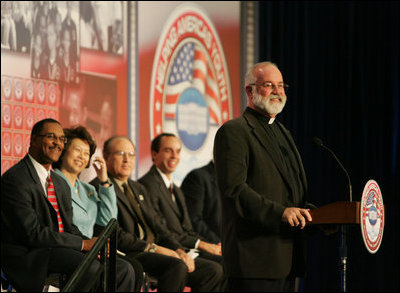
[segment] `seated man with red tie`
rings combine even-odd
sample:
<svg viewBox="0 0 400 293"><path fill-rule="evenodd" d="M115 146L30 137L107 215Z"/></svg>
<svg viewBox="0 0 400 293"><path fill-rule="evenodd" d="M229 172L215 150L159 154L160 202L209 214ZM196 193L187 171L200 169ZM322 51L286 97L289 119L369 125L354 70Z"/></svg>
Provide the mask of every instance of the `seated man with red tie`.
<svg viewBox="0 0 400 293"><path fill-rule="evenodd" d="M86 252L91 249L97 238L84 239L78 228L72 224L72 216L71 193L67 183L58 175L51 171L50 165L58 160L67 141L62 127L59 122L53 119L45 119L36 123L32 129L28 154L19 162L3 174L1 178L1 258L2 270L6 277L17 291L42 291L47 276L52 273L61 273L70 277L82 261ZM94 278L100 263L96 260L90 267L84 280L77 287L78 291L88 282ZM134 272L132 267L127 267L126 275L134 278Z"/></svg>

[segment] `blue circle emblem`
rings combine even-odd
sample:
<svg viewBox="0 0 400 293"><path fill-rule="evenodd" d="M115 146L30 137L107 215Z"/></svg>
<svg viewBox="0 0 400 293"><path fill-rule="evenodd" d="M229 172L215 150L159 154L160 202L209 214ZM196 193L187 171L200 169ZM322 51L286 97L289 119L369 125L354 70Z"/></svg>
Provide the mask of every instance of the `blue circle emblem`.
<svg viewBox="0 0 400 293"><path fill-rule="evenodd" d="M193 151L198 150L203 144L207 136L209 128L209 116L207 104L202 94L196 89L192 87L189 87L182 92L176 106L176 124L179 136L182 140L183 144L189 149Z"/></svg>
<svg viewBox="0 0 400 293"><path fill-rule="evenodd" d="M368 219L370 223L372 226L376 224L378 217L378 213L376 208L374 207L376 206L371 206L368 211Z"/></svg>

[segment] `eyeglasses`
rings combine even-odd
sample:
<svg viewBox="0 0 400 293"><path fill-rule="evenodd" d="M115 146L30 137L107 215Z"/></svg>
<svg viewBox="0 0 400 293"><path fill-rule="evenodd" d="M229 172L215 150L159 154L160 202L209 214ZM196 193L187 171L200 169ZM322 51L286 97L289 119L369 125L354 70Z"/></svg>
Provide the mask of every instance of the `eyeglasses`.
<svg viewBox="0 0 400 293"><path fill-rule="evenodd" d="M134 158L136 154L134 153L136 152L130 151L132 152L119 151L115 151L117 152L113 152L112 154L117 156L124 157L125 157L126 154L129 158Z"/></svg>
<svg viewBox="0 0 400 293"><path fill-rule="evenodd" d="M289 86L288 84L282 83L277 84L279 85L274 85L273 83L269 81L265 81L265 82L259 84L253 83L248 86L257 85L261 86L267 89L271 89L271 90L275 88L275 89L280 90L288 90Z"/></svg>
<svg viewBox="0 0 400 293"><path fill-rule="evenodd" d="M83 157L90 158L90 151L87 151L78 146L74 146L73 149L76 153L80 153Z"/></svg>
<svg viewBox="0 0 400 293"><path fill-rule="evenodd" d="M44 134L39 134L36 136L45 137L50 140L55 141L59 141L64 144L66 144L68 140L66 136L61 136L59 137L57 136L53 133L48 133Z"/></svg>

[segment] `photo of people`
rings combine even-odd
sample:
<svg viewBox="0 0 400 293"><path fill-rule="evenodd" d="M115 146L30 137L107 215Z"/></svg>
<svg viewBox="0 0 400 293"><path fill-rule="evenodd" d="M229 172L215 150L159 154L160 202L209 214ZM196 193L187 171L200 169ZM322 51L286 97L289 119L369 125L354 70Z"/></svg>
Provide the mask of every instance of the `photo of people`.
<svg viewBox="0 0 400 293"><path fill-rule="evenodd" d="M80 43L81 47L121 55L123 51L123 1L80 1Z"/></svg>
<svg viewBox="0 0 400 293"><path fill-rule="evenodd" d="M78 1L35 1L33 9L33 24L31 48L31 76L37 78L79 84L79 75L80 69L78 39L78 34L79 8Z"/></svg>
<svg viewBox="0 0 400 293"><path fill-rule="evenodd" d="M71 84L66 84L63 90L59 114L61 123L66 127L71 127L79 124L85 126L96 140L98 148L95 153L101 154L101 149L106 139L116 132L117 126L117 116L116 111L117 107L116 103L117 99L117 84L115 79L96 75L81 74L81 81L79 85ZM94 178L95 172L92 167L84 170L82 176L89 181Z"/></svg>
<svg viewBox="0 0 400 293"><path fill-rule="evenodd" d="M29 1L1 1L1 48L23 53L30 53L30 46L33 23L33 2Z"/></svg>
<svg viewBox="0 0 400 293"><path fill-rule="evenodd" d="M85 126L92 131L92 135L96 138L100 145L116 130L116 117L115 113L116 105L117 87L115 79L95 75L81 74L81 81L80 85L69 84L64 87L62 94L60 112L60 122L68 127L80 124Z"/></svg>

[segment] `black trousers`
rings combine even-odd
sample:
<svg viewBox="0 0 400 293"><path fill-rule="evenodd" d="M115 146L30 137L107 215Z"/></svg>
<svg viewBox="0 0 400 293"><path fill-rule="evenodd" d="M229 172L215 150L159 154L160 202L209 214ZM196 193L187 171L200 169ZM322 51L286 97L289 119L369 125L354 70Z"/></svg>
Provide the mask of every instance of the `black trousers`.
<svg viewBox="0 0 400 293"><path fill-rule="evenodd" d="M200 256L195 259L195 271L188 274L188 284L191 288L191 292L219 292L223 291L224 277L222 265L219 262L203 258Z"/></svg>
<svg viewBox="0 0 400 293"><path fill-rule="evenodd" d="M286 278L282 279L256 279L234 278L228 278L228 286L227 291L230 292L295 292L295 277L290 275Z"/></svg>
<svg viewBox="0 0 400 293"><path fill-rule="evenodd" d="M183 261L177 258L166 256L160 254L147 252L141 252L137 253L129 253L123 257L133 263L138 261L141 263L144 272L157 279L157 291L162 292L182 292L185 286L187 277L187 267Z"/></svg>
<svg viewBox="0 0 400 293"><path fill-rule="evenodd" d="M85 255L85 253L71 249L65 248L52 248L48 265L48 273L59 273L66 274L67 278L69 278L82 261ZM116 287L118 292L133 292L135 288L135 271L129 262L118 257L116 258ZM97 271L101 265L99 261L95 260L89 268L82 282L78 286L78 291L90 280L94 279Z"/></svg>
<svg viewBox="0 0 400 293"><path fill-rule="evenodd" d="M145 272L157 279L157 291L162 292L182 292L186 286L190 287L192 292L218 292L222 290L223 276L223 270L220 263L199 257L195 258L195 271L188 274L188 269L185 263L180 259L173 257L165 256L160 254L147 252L137 253L127 254L126 258L132 258L139 261L142 265Z"/></svg>

